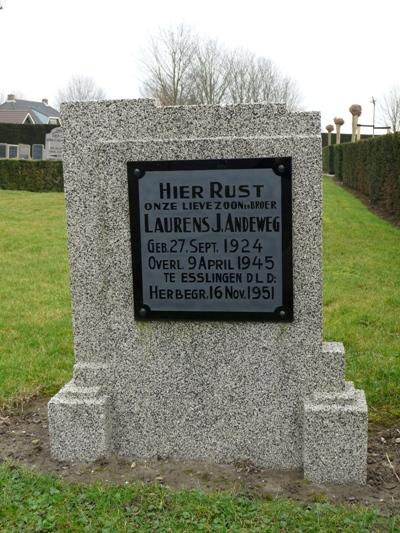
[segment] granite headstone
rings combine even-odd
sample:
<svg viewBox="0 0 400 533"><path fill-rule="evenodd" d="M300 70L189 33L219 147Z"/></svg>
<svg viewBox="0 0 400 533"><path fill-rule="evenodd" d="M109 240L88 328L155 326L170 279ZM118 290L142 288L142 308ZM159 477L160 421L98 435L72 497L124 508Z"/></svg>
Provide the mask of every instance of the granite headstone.
<svg viewBox="0 0 400 533"><path fill-rule="evenodd" d="M44 157L44 145L40 144L33 144L32 147L32 159L35 160L42 160Z"/></svg>
<svg viewBox="0 0 400 533"><path fill-rule="evenodd" d="M18 159L19 157L19 146L17 145L13 145L9 144L8 147L8 157L11 159Z"/></svg>
<svg viewBox="0 0 400 533"><path fill-rule="evenodd" d="M8 144L4 143L0 143L0 159L8 158Z"/></svg>
<svg viewBox="0 0 400 533"><path fill-rule="evenodd" d="M50 133L46 134L45 147L45 158L52 160L62 160L63 150L63 141L64 137L63 128L58 127L53 129Z"/></svg>
<svg viewBox="0 0 400 533"><path fill-rule="evenodd" d="M28 160L31 158L31 146L27 144L19 144L19 159L23 159Z"/></svg>
<svg viewBox="0 0 400 533"><path fill-rule="evenodd" d="M49 426L52 457L66 461L90 461L109 456L190 458L218 462L247 461L267 468L304 469L305 478L315 482L366 482L367 408L364 393L344 380L344 349L342 343L325 343L322 339L321 208L322 201L320 113L288 111L283 104L264 104L160 107L150 100L68 103L61 107L65 138L64 169L73 309L75 364L73 378L49 403ZM211 165L205 174L198 161ZM247 281L245 274L247 269L253 277ZM240 316L228 315L239 310Z"/></svg>

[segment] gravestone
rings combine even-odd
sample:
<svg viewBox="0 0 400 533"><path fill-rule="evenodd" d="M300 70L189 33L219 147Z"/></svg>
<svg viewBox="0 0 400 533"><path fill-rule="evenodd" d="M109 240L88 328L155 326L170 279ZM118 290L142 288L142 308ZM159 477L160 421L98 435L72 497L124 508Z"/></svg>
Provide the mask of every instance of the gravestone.
<svg viewBox="0 0 400 533"><path fill-rule="evenodd" d="M0 143L0 159L7 158L8 158L8 144L4 143Z"/></svg>
<svg viewBox="0 0 400 533"><path fill-rule="evenodd" d="M31 146L27 144L19 144L19 159L23 159L28 160L31 158Z"/></svg>
<svg viewBox="0 0 400 533"><path fill-rule="evenodd" d="M35 160L42 160L44 157L44 145L40 144L33 144L32 147L32 159Z"/></svg>
<svg viewBox="0 0 400 533"><path fill-rule="evenodd" d="M9 159L18 159L19 157L19 146L17 145L13 145L9 144L8 147L8 155Z"/></svg>
<svg viewBox="0 0 400 533"><path fill-rule="evenodd" d="M63 141L64 137L63 128L59 127L52 129L50 133L46 134L45 141L45 159L56 160L62 160L63 152Z"/></svg>
<svg viewBox="0 0 400 533"><path fill-rule="evenodd" d="M64 134L64 177L68 221L75 356L74 377L49 403L49 426L52 457L64 461L91 461L108 456L190 458L217 462L250 461L262 467L290 469L303 468L306 479L318 482L366 482L367 410L364 394L344 379L344 348L340 342L322 342L321 198L321 145L319 113L304 112L290 113L282 104L159 107L151 100L69 103L62 108Z"/></svg>

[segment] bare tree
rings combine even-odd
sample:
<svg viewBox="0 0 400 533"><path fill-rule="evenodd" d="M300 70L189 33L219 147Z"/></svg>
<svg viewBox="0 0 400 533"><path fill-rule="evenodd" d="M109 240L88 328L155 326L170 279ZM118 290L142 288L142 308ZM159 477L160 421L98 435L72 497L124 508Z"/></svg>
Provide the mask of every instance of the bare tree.
<svg viewBox="0 0 400 533"><path fill-rule="evenodd" d="M96 85L92 78L84 76L73 76L64 88L59 90L56 100L58 107L62 102L77 101L86 101L101 100L106 98L106 94L104 90Z"/></svg>
<svg viewBox="0 0 400 533"><path fill-rule="evenodd" d="M161 29L157 35L151 39L149 49L143 59L143 64L146 74L142 89L142 96L158 98L163 105L176 105L190 103L193 97L192 84L192 73L193 57L196 52L198 44L197 36L187 27L181 25L174 29Z"/></svg>
<svg viewBox="0 0 400 533"><path fill-rule="evenodd" d="M258 101L271 102L277 102L286 101L286 94L284 98L281 93L280 85L282 84L282 77L277 68L270 59L262 57L257 58L253 57L251 63L254 73L250 76L249 83L250 94L252 102Z"/></svg>
<svg viewBox="0 0 400 533"><path fill-rule="evenodd" d="M393 86L387 94L383 97L379 106L381 115L385 121L391 125L393 132L400 131L400 86Z"/></svg>
<svg viewBox="0 0 400 533"><path fill-rule="evenodd" d="M235 50L230 55L229 60L229 89L227 97L227 101L234 103L243 103L251 101L251 86L252 84L254 89L256 84L255 74L255 70L253 62L253 55L247 51L241 50Z"/></svg>
<svg viewBox="0 0 400 533"><path fill-rule="evenodd" d="M300 109L301 99L301 95L298 88L296 81L288 77L282 77L278 83L276 95L276 100L274 101L285 103L289 111L295 111Z"/></svg>
<svg viewBox="0 0 400 533"><path fill-rule="evenodd" d="M263 57L258 57L247 51L238 49L234 52L231 59L229 93L230 99L233 103L252 102L276 102L285 103L290 110L297 110L300 100L300 96L296 84L292 79L283 76L279 70L270 59Z"/></svg>
<svg viewBox="0 0 400 533"><path fill-rule="evenodd" d="M244 103L251 102L278 102L285 103L291 111L299 106L300 96L295 82L282 74L272 61L242 49L228 51L215 40L200 39L190 28L180 25L175 29L161 30L157 36L151 39L149 48L145 54L143 61L146 75L141 91L143 96L157 98L164 105L193 104Z"/></svg>
<svg viewBox="0 0 400 533"><path fill-rule="evenodd" d="M195 54L192 58L193 62L191 70L190 82L192 87L190 100L196 103L205 104L218 104L226 100L226 97L231 75L230 69L231 65L227 52L221 48L216 40L205 40L198 43Z"/></svg>

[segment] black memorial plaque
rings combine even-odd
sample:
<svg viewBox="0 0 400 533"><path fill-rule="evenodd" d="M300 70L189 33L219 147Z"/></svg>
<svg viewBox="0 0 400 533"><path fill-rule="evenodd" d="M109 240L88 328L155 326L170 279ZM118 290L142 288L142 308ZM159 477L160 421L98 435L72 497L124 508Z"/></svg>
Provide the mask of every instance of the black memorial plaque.
<svg viewBox="0 0 400 533"><path fill-rule="evenodd" d="M9 157L10 159L14 158L18 158L18 146L13 145L9 145Z"/></svg>
<svg viewBox="0 0 400 533"><path fill-rule="evenodd" d="M291 171L291 158L260 158L254 159L171 161L152 162L146 161L128 162L128 171L135 316L137 320L160 319L244 319L289 321L293 319L292 246Z"/></svg>
<svg viewBox="0 0 400 533"><path fill-rule="evenodd" d="M44 146L41 144L33 144L32 147L32 159L35 160L42 160L43 158Z"/></svg>

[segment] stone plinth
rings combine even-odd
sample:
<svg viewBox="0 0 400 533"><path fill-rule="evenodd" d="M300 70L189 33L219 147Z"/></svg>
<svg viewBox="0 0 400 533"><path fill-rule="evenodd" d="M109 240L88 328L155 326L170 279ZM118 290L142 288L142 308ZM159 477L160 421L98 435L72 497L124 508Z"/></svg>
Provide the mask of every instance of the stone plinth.
<svg viewBox="0 0 400 533"><path fill-rule="evenodd" d="M321 147L319 113L288 113L283 105L258 105L160 107L150 100L68 103L62 107L63 132L65 136L63 164L67 209L76 365L73 380L49 402L49 425L53 457L64 460L90 460L114 454L121 456L191 458L222 462L249 460L264 467L289 469L305 467L306 476L317 481L342 481L332 474L338 466L335 451L341 442L348 452L346 480L365 482L366 400L357 392L351 408L358 416L343 415L342 396L345 392L343 347L338 343L322 344L321 207ZM261 157L292 157L294 321L290 323L252 321L248 322L166 321L138 322L134 320L128 195L127 161L257 158ZM321 427L331 426L333 438L321 440ZM329 402L319 395L329 394ZM322 444L315 447L316 437Z"/></svg>

